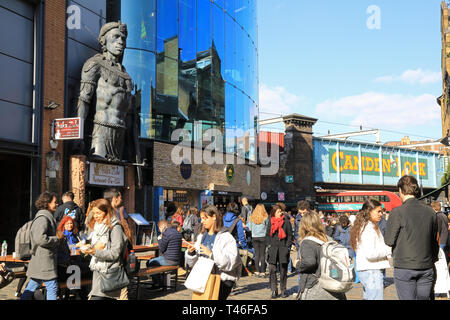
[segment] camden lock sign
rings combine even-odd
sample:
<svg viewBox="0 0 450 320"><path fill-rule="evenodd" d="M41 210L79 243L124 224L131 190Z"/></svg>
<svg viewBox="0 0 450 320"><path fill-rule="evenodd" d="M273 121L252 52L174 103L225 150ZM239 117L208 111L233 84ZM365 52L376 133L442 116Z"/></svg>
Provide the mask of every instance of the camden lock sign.
<svg viewBox="0 0 450 320"><path fill-rule="evenodd" d="M89 178L88 182L90 185L113 186L124 186L124 168L123 166L98 163L90 162L89 167Z"/></svg>
<svg viewBox="0 0 450 320"><path fill-rule="evenodd" d="M360 166L363 173L369 175L380 175L380 169L385 177L398 177L407 174L416 176L417 172L421 178L428 179L428 161L425 159L419 159L418 164L416 158L403 155L401 157L401 161L397 156L393 156L386 154L382 155L381 165L378 153L362 152L361 155L361 162L359 158L357 151L344 150L339 152L339 172L346 174L350 174L359 175ZM329 173L337 173L337 151L334 149L329 149ZM401 174L399 171L401 168Z"/></svg>

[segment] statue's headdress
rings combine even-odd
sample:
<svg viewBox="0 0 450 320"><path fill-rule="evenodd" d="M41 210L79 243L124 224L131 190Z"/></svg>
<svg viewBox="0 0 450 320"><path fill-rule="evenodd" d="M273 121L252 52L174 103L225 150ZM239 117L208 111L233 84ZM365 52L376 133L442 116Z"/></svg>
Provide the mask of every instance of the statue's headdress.
<svg viewBox="0 0 450 320"><path fill-rule="evenodd" d="M106 42L105 37L106 33L113 29L117 28L123 33L124 33L126 37L128 34L127 27L128 26L120 21L116 22L110 22L103 25L100 31L98 38L98 40L101 45L103 49L104 52L105 50Z"/></svg>

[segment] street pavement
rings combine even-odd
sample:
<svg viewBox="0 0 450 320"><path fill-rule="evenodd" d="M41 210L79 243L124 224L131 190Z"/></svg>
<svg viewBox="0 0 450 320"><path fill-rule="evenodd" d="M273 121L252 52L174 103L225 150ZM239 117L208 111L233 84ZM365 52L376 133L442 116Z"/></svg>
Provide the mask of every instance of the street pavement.
<svg viewBox="0 0 450 320"><path fill-rule="evenodd" d="M271 292L269 288L269 278L259 278L247 275L240 278L237 286L227 300L268 300L271 296ZM191 300L191 291L184 287L185 276L180 276L178 283L177 290L174 292L171 290L164 291L160 290L151 290L144 286L141 287L140 300ZM14 296L18 281L16 278L11 284L0 290L0 300L14 300L19 299ZM387 279L390 284L386 288L384 294L385 300L397 300L397 296L395 290L392 277L392 268L387 271ZM297 283L298 275L294 274L288 274L287 288L292 293L287 299L279 298L276 300L295 300L295 296L297 289ZM361 283L357 283L347 294L347 300L361 300L363 293ZM132 284L129 291L129 298L135 297L135 290Z"/></svg>
<svg viewBox="0 0 450 320"><path fill-rule="evenodd" d="M227 300L267 300L271 299L271 291L269 288L269 279L245 275L240 278L236 287ZM192 292L184 287L185 276L180 276L178 281L177 291L170 290L164 291L160 289L152 290L148 286L142 285L139 300L191 300ZM386 270L386 279L387 285L384 291L384 300L398 300L393 279L393 269L391 268ZM297 289L298 274L288 274L287 287L291 296L287 298L278 298L275 300L295 300ZM19 299L14 296L18 281L16 278L11 284L0 290L0 300L14 300ZM363 294L362 283L354 284L352 289L346 294L348 300L362 300ZM129 288L129 298L135 298L135 287L132 283ZM437 298L437 300L450 300L447 298Z"/></svg>

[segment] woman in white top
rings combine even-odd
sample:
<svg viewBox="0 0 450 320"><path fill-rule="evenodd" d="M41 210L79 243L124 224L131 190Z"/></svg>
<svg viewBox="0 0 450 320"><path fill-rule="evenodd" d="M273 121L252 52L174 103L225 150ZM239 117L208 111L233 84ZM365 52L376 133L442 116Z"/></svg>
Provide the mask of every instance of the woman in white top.
<svg viewBox="0 0 450 320"><path fill-rule="evenodd" d="M203 228L202 233L198 236L194 245L190 244L185 253L185 262L189 267L193 267L201 255L208 257L214 261L215 266L212 273L220 275L221 281L218 300L226 300L236 282L239 278L241 273L242 265L235 239L228 231L228 228L223 227L223 216L215 206L209 206L201 211L201 221Z"/></svg>
<svg viewBox="0 0 450 320"><path fill-rule="evenodd" d="M382 269L391 268L387 257L391 255L391 248L384 243L384 239L378 227L378 223L380 220L383 212L381 203L374 199L370 198L363 204L362 210L357 214L356 219L350 233L350 244L356 252L356 265L358 276L363 286L364 291L363 300L383 300L384 287Z"/></svg>

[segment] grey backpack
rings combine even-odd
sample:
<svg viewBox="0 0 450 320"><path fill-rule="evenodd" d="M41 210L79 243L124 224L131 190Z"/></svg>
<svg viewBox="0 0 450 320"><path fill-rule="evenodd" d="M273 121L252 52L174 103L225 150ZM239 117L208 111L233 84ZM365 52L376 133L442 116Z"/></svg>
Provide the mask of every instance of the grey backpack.
<svg viewBox="0 0 450 320"><path fill-rule="evenodd" d="M350 290L353 285L353 267L350 263L350 259L347 248L343 246L335 241L324 242L314 237L307 237L302 240L308 239L321 245L320 268L319 284L324 289L331 292L340 292L344 293Z"/></svg>
<svg viewBox="0 0 450 320"><path fill-rule="evenodd" d="M16 234L15 241L15 250L17 258L21 260L30 260L33 253L32 250L31 237L30 235L31 231L31 227L33 223L38 217L45 216L43 215L37 215L34 219L27 222L20 228Z"/></svg>

